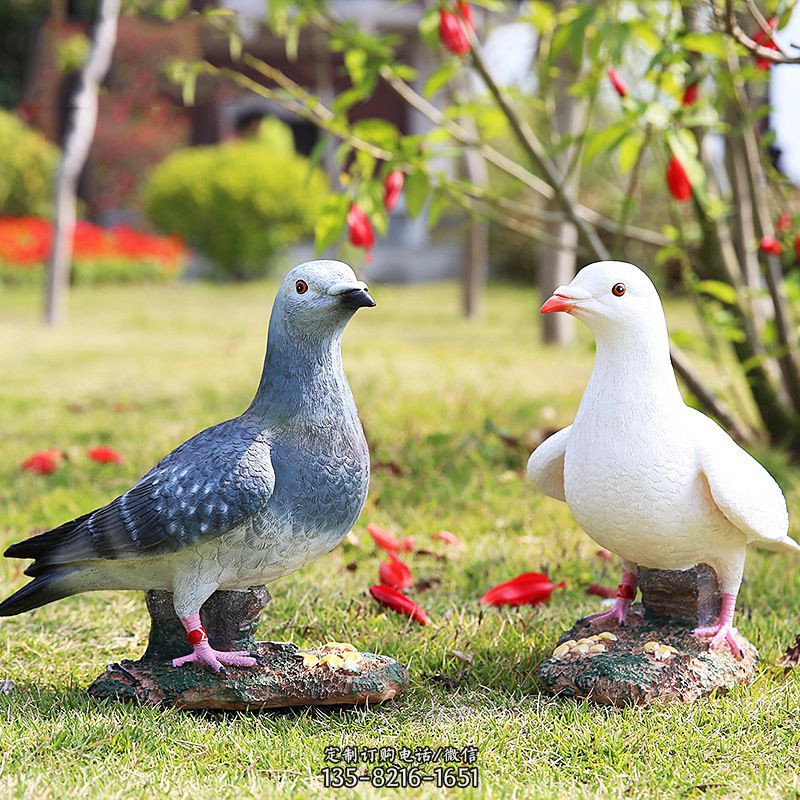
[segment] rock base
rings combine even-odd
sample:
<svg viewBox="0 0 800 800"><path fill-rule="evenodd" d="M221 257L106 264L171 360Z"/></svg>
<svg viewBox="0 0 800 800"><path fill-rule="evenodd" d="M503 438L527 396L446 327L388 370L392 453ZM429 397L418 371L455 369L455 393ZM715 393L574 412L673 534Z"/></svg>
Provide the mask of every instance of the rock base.
<svg viewBox="0 0 800 800"><path fill-rule="evenodd" d="M383 702L403 693L408 683L408 671L399 662L381 655L358 652L351 644L332 642L317 650L301 650L291 643L257 642L254 638L260 614L271 600L266 587L256 586L244 590L215 592L203 605L200 614L212 648L223 651L244 651L257 653L263 664L248 668L228 667L226 676L194 664L172 667L172 659L191 653L183 627L175 613L171 593L161 590L146 592L147 607L151 618L151 628L146 651L140 660L113 664L90 685L88 695L98 699L110 698L152 705L164 705L187 709L230 710L252 710L320 705L351 705Z"/></svg>
<svg viewBox="0 0 800 800"><path fill-rule="evenodd" d="M258 642L252 648L262 659L263 665L250 668L228 667L225 677L195 664L173 667L169 662L143 659L137 662L125 661L112 665L88 687L89 695L97 699L109 698L151 705L163 705L186 709L231 710L252 710L325 705L351 705L383 702L403 693L408 683L408 671L399 662L384 656L356 651L351 646L333 643L315 651L301 650L291 643Z"/></svg>
<svg viewBox="0 0 800 800"><path fill-rule="evenodd" d="M725 690L752 680L758 659L756 648L740 636L744 654L741 659L735 657L725 645L714 651L708 649L709 639L694 638L684 624L658 622L647 618L643 606L636 604L629 612L625 627L608 629L613 638L599 638L602 629L581 620L562 636L552 656L539 666L539 677L550 693L576 698L585 698L601 704L619 706L661 703L692 702L715 691ZM590 641L578 642L591 637Z"/></svg>

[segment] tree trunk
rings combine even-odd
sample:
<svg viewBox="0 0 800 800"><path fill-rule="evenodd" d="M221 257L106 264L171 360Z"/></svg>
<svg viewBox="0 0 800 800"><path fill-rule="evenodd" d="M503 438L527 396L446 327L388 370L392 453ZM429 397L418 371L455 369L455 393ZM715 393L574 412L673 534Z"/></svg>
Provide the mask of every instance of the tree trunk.
<svg viewBox="0 0 800 800"><path fill-rule="evenodd" d="M561 242L561 246L544 246L541 250L541 257L538 271L539 287L543 300L550 296L556 287L570 282L576 271L576 258L575 251L578 240L578 232L573 223L569 221L554 222L546 232ZM563 139L577 133L580 122L580 109L578 101L568 92L576 79L578 68L569 52L568 47L557 61L558 74L554 81L555 111L553 124L559 138ZM546 344L566 345L573 340L575 333L575 320L568 314L550 314L543 317L543 339ZM571 162L576 164L564 184L565 193L572 199L576 198L579 179L579 166L574 160L575 146L570 146L554 156L553 161L562 176L566 174ZM555 0L554 7L558 13L571 4L571 0Z"/></svg>
<svg viewBox="0 0 800 800"><path fill-rule="evenodd" d="M488 276L489 242L487 221L471 217L468 221L468 228L463 278L463 310L466 317L470 319L478 318L481 311L481 300L483 296ZM466 150L464 157L466 178L477 186L487 186L489 178L487 166L482 156L472 150Z"/></svg>
<svg viewBox="0 0 800 800"><path fill-rule="evenodd" d="M69 127L65 140L56 180L53 244L48 266L45 301L45 322L52 326L64 323L66 316L66 305L72 257L74 231L76 220L77 188L80 176L86 162L96 127L98 108L98 89L110 66L116 39L120 0L102 0L89 55L82 68L80 86L76 94Z"/></svg>

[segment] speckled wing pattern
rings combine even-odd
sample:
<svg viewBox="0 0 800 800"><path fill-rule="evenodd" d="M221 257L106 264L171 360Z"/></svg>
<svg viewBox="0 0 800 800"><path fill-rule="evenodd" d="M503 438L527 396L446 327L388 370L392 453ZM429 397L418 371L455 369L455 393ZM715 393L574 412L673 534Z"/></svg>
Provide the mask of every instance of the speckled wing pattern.
<svg viewBox="0 0 800 800"><path fill-rule="evenodd" d="M164 458L131 489L107 505L42 535L58 541L58 547L38 559L34 567L35 573L53 564L90 559L131 559L165 555L230 532L264 509L274 490L275 478L267 435L258 427L237 418L209 428L194 436Z"/></svg>
<svg viewBox="0 0 800 800"><path fill-rule="evenodd" d="M764 468L732 440L728 434L709 418L693 409L688 409L694 430L690 432L697 448L700 468L706 479L714 502L727 519L746 535L748 541L760 546L783 545L789 550L797 547L787 534L789 522L786 502L779 486Z"/></svg>

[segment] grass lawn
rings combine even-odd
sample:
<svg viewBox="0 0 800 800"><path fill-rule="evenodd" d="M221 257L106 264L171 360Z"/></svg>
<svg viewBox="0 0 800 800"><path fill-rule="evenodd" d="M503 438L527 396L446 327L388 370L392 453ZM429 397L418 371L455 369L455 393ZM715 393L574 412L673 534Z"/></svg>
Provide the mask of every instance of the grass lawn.
<svg viewBox="0 0 800 800"><path fill-rule="evenodd" d="M455 286L375 287L378 309L360 311L345 336L345 363L371 444L373 464L397 464L404 474L376 468L366 510L350 538L325 558L272 586L274 601L263 617L259 636L312 647L333 639L393 655L409 665L413 681L405 698L378 708L283 713L207 715L88 702L83 690L107 663L141 654L149 630L142 596L131 593L85 594L0 623L0 676L17 684L12 694L0 697L0 797L139 798L300 798L321 796L325 746L477 746L481 786L461 796L494 798L717 797L783 798L800 796L800 676L773 667L773 662L800 629L800 565L790 557L751 553L739 602L738 625L763 656L755 684L692 706L616 710L542 696L537 688L536 667L564 628L599 605L583 591L590 582L616 585L618 565L596 557L596 546L577 527L565 506L536 494L521 478L529 448L506 443L494 430L522 439L549 419L555 427L570 423L591 368L592 352L587 336L566 353L538 346L536 300L530 290L492 289L487 320L472 324L459 319ZM0 547L103 504L124 490L166 452L203 427L237 414L247 405L259 377L273 284L82 289L73 294L71 323L65 331L46 331L38 326L38 296L21 290L0 292L0 510ZM443 527L456 533L468 546L443 561L420 553L409 558L417 581L440 581L415 594L434 620L424 628L380 608L364 591L377 580L378 557L364 527L369 521L417 539L426 550L446 552L430 535ZM487 588L522 572L541 569L568 584L546 607L481 611L477 599ZM70 460L53 476L25 475L18 466L29 453L49 446L66 450ZM85 458L84 449L105 443L125 454L123 465L98 465ZM3 559L0 574L3 596L23 584L22 564ZM779 472L796 522L800 497L792 471ZM329 796L387 797L396 793L363 787ZM457 793L428 787L396 796L440 797ZM474 658L469 667L452 653L465 650ZM674 307L671 319L686 317L685 308Z"/></svg>

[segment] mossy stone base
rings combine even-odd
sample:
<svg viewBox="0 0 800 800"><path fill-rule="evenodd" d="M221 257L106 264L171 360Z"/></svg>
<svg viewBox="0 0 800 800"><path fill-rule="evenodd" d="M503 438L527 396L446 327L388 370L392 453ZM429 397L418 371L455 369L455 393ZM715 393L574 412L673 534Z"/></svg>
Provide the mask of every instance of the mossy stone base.
<svg viewBox="0 0 800 800"><path fill-rule="evenodd" d="M739 635L743 651L741 660L734 656L726 644L714 651L708 649L708 640L691 636L693 628L709 626L717 620L720 612L721 595L715 571L709 565L701 564L691 569L674 571L639 568L637 578L643 601L631 607L624 627L592 625L587 621L580 620L560 637L558 644L592 637L607 628L617 640L606 639L592 652L580 652L587 647L570 648L575 652L554 654L539 666L539 675L546 689L552 693L618 706L637 704L691 702L716 690L727 690L739 683L747 683L753 678L758 658L756 649ZM654 648L656 643L674 648L676 652L666 652L664 648Z"/></svg>
<svg viewBox="0 0 800 800"><path fill-rule="evenodd" d="M259 642L251 649L262 658L263 665L250 668L228 667L224 676L193 664L176 667L165 661L126 661L110 665L105 673L96 679L89 688L89 695L98 699L109 698L152 705L167 705L184 709L251 710L320 705L350 705L382 702L402 694L408 682L408 671L399 662L381 655L362 653L360 662L347 668L333 668L326 663L304 666L303 655L313 655L322 660L331 650L302 651L290 643Z"/></svg>
<svg viewBox="0 0 800 800"><path fill-rule="evenodd" d="M714 651L708 650L708 639L695 638L684 625L654 622L646 619L642 606L637 604L630 610L625 628L608 628L617 637L616 641L605 640L605 652L568 654L559 658L549 657L539 666L539 676L550 693L576 698L586 698L598 703L619 706L661 703L691 702L715 691L729 689L752 680L758 659L756 648L740 636L744 658L736 658L726 644ZM587 622L580 621L560 637L559 644L596 635L601 630ZM650 641L673 647L677 651L662 659L644 649Z"/></svg>
<svg viewBox="0 0 800 800"><path fill-rule="evenodd" d="M190 709L231 710L251 710L319 705L349 705L381 702L403 694L408 682L408 671L398 662L385 656L368 653L356 654L351 646L333 643L315 651L301 651L291 643L255 642L254 637L260 613L271 599L266 587L252 587L246 590L216 592L204 604L200 613L212 647L225 651L242 650L258 654L264 664L249 668L228 667L226 675L217 674L202 666L191 664L173 668L171 660L191 652L183 627L174 612L171 593L164 591L146 592L146 600L152 623L146 652L140 660L113 664L90 685L89 696Z"/></svg>

